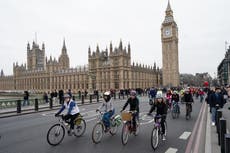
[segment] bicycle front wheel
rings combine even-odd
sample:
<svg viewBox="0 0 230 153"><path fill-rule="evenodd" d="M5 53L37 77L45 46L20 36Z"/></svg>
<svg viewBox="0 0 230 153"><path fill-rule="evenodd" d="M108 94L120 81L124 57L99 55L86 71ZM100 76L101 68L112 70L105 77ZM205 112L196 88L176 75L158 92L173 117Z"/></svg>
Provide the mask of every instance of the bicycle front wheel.
<svg viewBox="0 0 230 153"><path fill-rule="evenodd" d="M48 130L47 137L47 141L50 145L55 146L61 143L65 135L65 130L63 126L63 125L60 124L56 124L54 125Z"/></svg>
<svg viewBox="0 0 230 153"><path fill-rule="evenodd" d="M159 129L155 127L154 127L151 134L151 145L154 150L158 147L159 141L159 136L158 132L159 134Z"/></svg>
<svg viewBox="0 0 230 153"><path fill-rule="evenodd" d="M176 106L173 106L173 108L171 112L172 117L173 119L176 118L177 115Z"/></svg>
<svg viewBox="0 0 230 153"><path fill-rule="evenodd" d="M76 137L80 137L81 136L85 133L86 127L86 123L84 119L80 118L78 118L77 120L76 118L74 129L74 134Z"/></svg>
<svg viewBox="0 0 230 153"><path fill-rule="evenodd" d="M117 130L117 128L118 128L116 124L112 124L110 128L110 133L112 136L116 134Z"/></svg>
<svg viewBox="0 0 230 153"><path fill-rule="evenodd" d="M98 124L97 122L93 128L92 135L92 139L94 143L98 144L101 140L103 136L104 128L103 127L103 123L99 122Z"/></svg>
<svg viewBox="0 0 230 153"><path fill-rule="evenodd" d="M125 145L127 144L129 136L129 127L126 122L123 126L122 131L121 140L122 138L122 144Z"/></svg>

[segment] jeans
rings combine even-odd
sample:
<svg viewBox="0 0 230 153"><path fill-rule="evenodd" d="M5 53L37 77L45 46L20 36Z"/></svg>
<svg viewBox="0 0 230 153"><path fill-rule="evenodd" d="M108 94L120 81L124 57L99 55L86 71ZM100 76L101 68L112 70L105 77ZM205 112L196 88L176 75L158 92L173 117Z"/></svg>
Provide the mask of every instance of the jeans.
<svg viewBox="0 0 230 153"><path fill-rule="evenodd" d="M104 113L103 118L102 119L104 124L106 128L110 127L110 119L112 116L113 114L114 116L115 110L111 111L113 112L108 112Z"/></svg>
<svg viewBox="0 0 230 153"><path fill-rule="evenodd" d="M29 105L29 100L27 99L26 98L23 102L23 106L28 105Z"/></svg>
<svg viewBox="0 0 230 153"><path fill-rule="evenodd" d="M212 117L211 115L212 122L214 122L215 124L216 112L216 107L211 107Z"/></svg>

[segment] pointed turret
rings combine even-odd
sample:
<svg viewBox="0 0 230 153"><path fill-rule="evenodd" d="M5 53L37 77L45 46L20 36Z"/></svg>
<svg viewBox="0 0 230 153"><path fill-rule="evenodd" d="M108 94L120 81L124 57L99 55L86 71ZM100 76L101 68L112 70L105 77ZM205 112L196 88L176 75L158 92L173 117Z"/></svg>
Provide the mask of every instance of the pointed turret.
<svg viewBox="0 0 230 153"><path fill-rule="evenodd" d="M168 0L168 4L166 10L166 15L168 15L173 16L173 12L171 8L170 1L171 0Z"/></svg>
<svg viewBox="0 0 230 153"><path fill-rule="evenodd" d="M91 56L91 49L89 45L88 52L88 56Z"/></svg>
<svg viewBox="0 0 230 153"><path fill-rule="evenodd" d="M0 76L3 77L4 75L4 73L2 69L1 72Z"/></svg>
<svg viewBox="0 0 230 153"><path fill-rule="evenodd" d="M27 51L30 51L30 45L28 41L27 46Z"/></svg>
<svg viewBox="0 0 230 153"><path fill-rule="evenodd" d="M66 44L65 43L65 38L63 41L62 54L67 54Z"/></svg>
<svg viewBox="0 0 230 153"><path fill-rule="evenodd" d="M110 42L110 55L113 51L113 49L112 42Z"/></svg>
<svg viewBox="0 0 230 153"><path fill-rule="evenodd" d="M42 45L42 49L44 52L45 48L45 45L43 41Z"/></svg>
<svg viewBox="0 0 230 153"><path fill-rule="evenodd" d="M130 55L131 54L131 50L130 43L128 43L128 54Z"/></svg>
<svg viewBox="0 0 230 153"><path fill-rule="evenodd" d="M97 43L96 52L99 53L100 52L98 44Z"/></svg>
<svg viewBox="0 0 230 153"><path fill-rule="evenodd" d="M122 40L120 39L119 49L122 50L123 50Z"/></svg>

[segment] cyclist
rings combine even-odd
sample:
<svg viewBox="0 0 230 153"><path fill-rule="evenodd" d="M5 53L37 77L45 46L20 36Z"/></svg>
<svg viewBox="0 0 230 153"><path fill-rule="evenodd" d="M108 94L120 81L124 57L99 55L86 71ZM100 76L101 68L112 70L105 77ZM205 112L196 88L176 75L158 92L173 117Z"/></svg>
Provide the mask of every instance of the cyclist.
<svg viewBox="0 0 230 153"><path fill-rule="evenodd" d="M170 89L169 88L166 94L166 102L169 108L171 108L171 102L172 98L171 100L172 96L172 93Z"/></svg>
<svg viewBox="0 0 230 153"><path fill-rule="evenodd" d="M172 98L172 102L177 103L178 104L179 100L179 93L178 95L177 91L173 91ZM180 113L180 109L179 105L178 105L179 109L179 113ZM174 105L174 104L173 103L173 105Z"/></svg>
<svg viewBox="0 0 230 153"><path fill-rule="evenodd" d="M162 134L161 132L162 136L162 140L166 140L165 131L165 127L164 123L166 119L167 111L167 105L164 100L162 95L161 94L157 94L159 95L156 95L156 101L155 101L153 106L153 110L155 110L155 108L157 108L156 112L155 121L156 123L157 116L161 115L161 122Z"/></svg>
<svg viewBox="0 0 230 153"><path fill-rule="evenodd" d="M106 129L105 128L106 133L109 129L110 127L110 118L114 115L115 111L114 107L113 106L112 100L111 93L110 91L106 91L103 95L103 98L104 100L101 106L97 109L96 108L96 112L99 111L104 108L104 112L105 112L103 115L102 119Z"/></svg>
<svg viewBox="0 0 230 153"><path fill-rule="evenodd" d="M191 93L188 87L185 91L184 96L184 101L186 104L186 109L187 111L187 109L189 106L192 113L192 104L190 104L194 102L194 101ZM186 115L187 116L188 116L188 112L186 111Z"/></svg>
<svg viewBox="0 0 230 153"><path fill-rule="evenodd" d="M75 101L72 100L70 95L69 94L65 94L64 97L64 103L61 108L55 115L56 116L57 116L66 109L67 109L67 114L63 116L63 118L66 122L70 124L70 129L68 130L68 134L71 135L74 133L74 120L80 115L80 111ZM71 119L70 120L70 121L67 120Z"/></svg>
<svg viewBox="0 0 230 153"><path fill-rule="evenodd" d="M130 96L127 101L123 107L124 108L120 111L122 112L128 105L129 103L130 107L130 111L137 111L132 114L133 116L133 130L136 131L136 119L138 119L139 111L139 100L136 95L137 95L135 90L131 90L130 95Z"/></svg>

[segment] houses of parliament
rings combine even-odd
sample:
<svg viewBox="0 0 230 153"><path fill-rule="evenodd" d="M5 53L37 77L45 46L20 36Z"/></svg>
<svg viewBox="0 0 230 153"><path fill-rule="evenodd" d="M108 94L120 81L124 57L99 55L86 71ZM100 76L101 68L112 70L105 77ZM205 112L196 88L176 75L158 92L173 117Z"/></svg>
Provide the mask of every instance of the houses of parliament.
<svg viewBox="0 0 230 153"><path fill-rule="evenodd" d="M65 40L64 40L60 55L58 59L51 57L46 57L45 52L45 44L43 43L41 47L35 42L31 44L27 43L27 63L23 64L13 63L13 75L9 76L5 76L3 70L1 70L0 79L0 90L31 90L35 92L40 92L56 90L65 90L70 89L75 92L80 90L96 90L103 91L111 89L130 89L141 88L143 89L151 87L168 86L179 86L178 51L178 34L177 26L173 18L171 7L169 2L166 11L165 10L166 15L161 27L162 51L162 59L163 67L161 70L154 62L153 66L146 65L135 63L131 63L131 47L129 43L128 46L123 46L122 40L116 48L111 42L108 49L100 50L98 45L95 51L91 51L90 46L88 49L88 62L87 66L83 66L76 68L70 68L70 63Z"/></svg>

